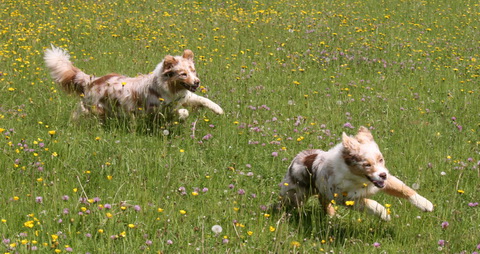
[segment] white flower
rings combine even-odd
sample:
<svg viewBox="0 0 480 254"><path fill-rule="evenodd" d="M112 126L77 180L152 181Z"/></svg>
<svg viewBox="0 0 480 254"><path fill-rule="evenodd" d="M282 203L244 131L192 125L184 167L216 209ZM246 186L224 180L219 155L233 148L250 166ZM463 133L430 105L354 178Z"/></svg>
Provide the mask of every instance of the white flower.
<svg viewBox="0 0 480 254"><path fill-rule="evenodd" d="M212 227L212 231L216 234L218 234L222 232L223 230L221 226L219 225L215 225L213 226Z"/></svg>

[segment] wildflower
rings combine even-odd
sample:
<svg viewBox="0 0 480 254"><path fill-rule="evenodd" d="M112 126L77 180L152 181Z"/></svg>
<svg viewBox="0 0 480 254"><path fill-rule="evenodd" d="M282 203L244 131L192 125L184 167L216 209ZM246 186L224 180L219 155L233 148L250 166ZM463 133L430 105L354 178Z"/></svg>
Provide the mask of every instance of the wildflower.
<svg viewBox="0 0 480 254"><path fill-rule="evenodd" d="M479 205L479 203L478 202L472 203L474 202L471 202L467 205L470 207L475 207Z"/></svg>
<svg viewBox="0 0 480 254"><path fill-rule="evenodd" d="M444 247L445 245L445 240L440 240L439 239L438 244L440 247Z"/></svg>
<svg viewBox="0 0 480 254"><path fill-rule="evenodd" d="M353 206L355 202L356 201L347 201L346 200L345 205L349 206Z"/></svg>
<svg viewBox="0 0 480 254"><path fill-rule="evenodd" d="M269 228L270 232L273 232L277 229L275 227L271 226Z"/></svg>
<svg viewBox="0 0 480 254"><path fill-rule="evenodd" d="M222 232L223 230L223 228L219 225L215 225L213 226L212 226L211 230L216 234L218 234Z"/></svg>
<svg viewBox="0 0 480 254"><path fill-rule="evenodd" d="M172 240L168 240L167 239L166 244L171 245L173 244L173 241Z"/></svg>
<svg viewBox="0 0 480 254"><path fill-rule="evenodd" d="M450 224L446 221L442 222L441 225L442 229L446 229L449 225Z"/></svg>
<svg viewBox="0 0 480 254"><path fill-rule="evenodd" d="M185 215L187 212L184 210L180 210L180 212L179 210L180 214Z"/></svg>
<svg viewBox="0 0 480 254"><path fill-rule="evenodd" d="M154 243L150 240L146 240L145 244L147 245L151 245Z"/></svg>
<svg viewBox="0 0 480 254"><path fill-rule="evenodd" d="M134 210L138 212L139 210L140 212L141 208L139 205L135 205L134 208Z"/></svg>
<svg viewBox="0 0 480 254"><path fill-rule="evenodd" d="M463 190L458 190L456 191L460 194L464 194L465 191Z"/></svg>
<svg viewBox="0 0 480 254"><path fill-rule="evenodd" d="M270 154L274 157L277 157L278 156L278 152L272 152L272 154Z"/></svg>
<svg viewBox="0 0 480 254"><path fill-rule="evenodd" d="M135 225L133 224L128 224L128 227L133 229L134 227L135 229Z"/></svg>
<svg viewBox="0 0 480 254"><path fill-rule="evenodd" d="M224 237L224 239L222 241L223 244L227 244L229 241L229 239Z"/></svg>
<svg viewBox="0 0 480 254"><path fill-rule="evenodd" d="M301 246L300 242L296 241L293 241L289 244L293 247L300 247Z"/></svg>
<svg viewBox="0 0 480 254"><path fill-rule="evenodd" d="M239 189L237 193L240 195L244 195L245 194L245 190L243 189Z"/></svg>
<svg viewBox="0 0 480 254"><path fill-rule="evenodd" d="M33 220L30 220L24 223L24 226L29 228L33 228L35 224Z"/></svg>
<svg viewBox="0 0 480 254"><path fill-rule="evenodd" d="M35 202L38 203L43 203L43 197L39 196L38 195L35 199Z"/></svg>
<svg viewBox="0 0 480 254"><path fill-rule="evenodd" d="M373 247L377 248L381 246L381 244L377 242L375 242L374 244L373 242Z"/></svg>
<svg viewBox="0 0 480 254"><path fill-rule="evenodd" d="M355 127L350 123L348 122L344 124L343 127L352 129Z"/></svg>
<svg viewBox="0 0 480 254"><path fill-rule="evenodd" d="M52 136L56 134L56 131L55 130L51 130L47 132L49 133L48 134Z"/></svg>
<svg viewBox="0 0 480 254"><path fill-rule="evenodd" d="M247 233L249 236L253 235L253 231L247 231Z"/></svg>

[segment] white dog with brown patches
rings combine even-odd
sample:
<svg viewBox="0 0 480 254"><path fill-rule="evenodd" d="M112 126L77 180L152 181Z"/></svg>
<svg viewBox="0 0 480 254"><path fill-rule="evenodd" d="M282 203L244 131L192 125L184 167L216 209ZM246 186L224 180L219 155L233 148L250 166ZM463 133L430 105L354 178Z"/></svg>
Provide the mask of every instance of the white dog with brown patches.
<svg viewBox="0 0 480 254"><path fill-rule="evenodd" d="M384 220L390 220L390 215L386 208L369 197L380 191L396 197L404 198L423 211L433 211L433 206L431 202L417 193L397 178L391 175L385 166L384 158L370 131L362 126L355 137L351 137L343 133L342 142L328 151L316 150L307 150L300 153L293 160L282 183L280 195L282 199L281 205L287 207L301 207L311 195L317 195L325 212L332 217L335 213L334 204L350 206L358 210L365 210L378 216Z"/></svg>
<svg viewBox="0 0 480 254"><path fill-rule="evenodd" d="M83 114L93 113L103 119L108 116L119 116L131 113L166 113L168 117L175 115L181 120L185 119L189 114L188 110L181 108L182 106L201 107L206 107L218 114L223 114L222 108L207 98L193 94L201 83L196 73L193 59L195 54L190 50L185 50L182 56L173 56L167 55L157 66L151 74L135 77L128 77L117 74L110 74L100 77L96 77L85 73L73 65L67 52L52 45L51 49L46 50L44 58L54 80L62 86L67 92L76 93L82 97L78 110L73 115L74 120Z"/></svg>

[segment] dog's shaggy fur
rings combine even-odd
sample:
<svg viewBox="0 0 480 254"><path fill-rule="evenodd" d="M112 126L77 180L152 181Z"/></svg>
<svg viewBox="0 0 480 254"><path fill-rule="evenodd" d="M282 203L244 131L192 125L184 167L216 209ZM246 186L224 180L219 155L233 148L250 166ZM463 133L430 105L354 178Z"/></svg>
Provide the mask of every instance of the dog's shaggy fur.
<svg viewBox="0 0 480 254"><path fill-rule="evenodd" d="M136 77L128 77L114 73L99 77L86 74L71 63L69 54L64 50L53 46L46 50L44 59L53 79L67 92L79 94L82 98L78 110L74 112L73 118L77 119L81 114L93 114L102 119L108 116L116 117L133 113L158 113L167 114L166 118L176 115L181 121L189 115L189 111L180 107L184 106L198 107L204 106L219 114L223 114L222 108L207 98L193 94L201 83L196 73L193 59L195 54L190 50L185 50L182 56L172 56L168 55L158 64L153 73Z"/></svg>
<svg viewBox="0 0 480 254"><path fill-rule="evenodd" d="M399 179L391 175L385 166L384 158L370 131L362 126L355 137L348 136L343 132L342 142L328 151L316 150L308 150L300 153L292 160L282 184L280 195L282 199L280 204L285 207L297 208L303 205L310 196L317 194L325 212L332 217L335 213L334 204L350 206L358 210L365 210L378 216L384 220L390 220L390 215L386 208L369 197L380 191L396 197L404 198L423 211L433 211L432 203L407 186Z"/></svg>

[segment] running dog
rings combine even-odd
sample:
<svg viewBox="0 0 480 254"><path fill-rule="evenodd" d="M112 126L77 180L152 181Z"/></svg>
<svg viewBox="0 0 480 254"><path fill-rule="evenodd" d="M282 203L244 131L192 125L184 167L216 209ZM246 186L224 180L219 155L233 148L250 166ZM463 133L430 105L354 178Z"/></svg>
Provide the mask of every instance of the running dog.
<svg viewBox="0 0 480 254"><path fill-rule="evenodd" d="M300 153L295 157L290 165L281 185L281 206L289 208L297 208L302 206L310 196L317 195L325 213L331 216L335 214L334 204L347 206L361 211L365 210L387 221L391 219L388 210L383 206L369 197L380 191L384 192L390 195L406 199L420 210L428 212L433 211L433 204L428 200L406 185L400 180L389 173L382 154L371 133L367 128L361 127L355 137L349 136L343 133L342 142L328 151L316 150L307 150Z"/></svg>
<svg viewBox="0 0 480 254"><path fill-rule="evenodd" d="M60 84L63 89L69 93L76 93L82 97L77 110L73 114L73 119L78 119L80 115L93 114L104 120L107 116L119 117L131 113L135 114L144 113L151 114L156 113L165 114L169 117L175 116L182 120L188 117L189 113L183 106L198 107L206 107L218 114L224 114L223 108L205 97L199 96L194 93L201 83L197 76L193 59L195 54L190 50L185 50L182 56L174 56L168 55L159 63L151 74L134 77L129 77L114 73L99 77L88 75L73 65L70 60L70 56L64 49L53 46L45 52L44 59L54 81Z"/></svg>

